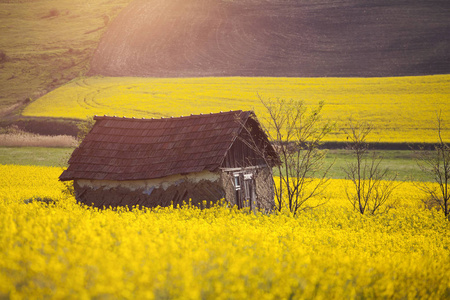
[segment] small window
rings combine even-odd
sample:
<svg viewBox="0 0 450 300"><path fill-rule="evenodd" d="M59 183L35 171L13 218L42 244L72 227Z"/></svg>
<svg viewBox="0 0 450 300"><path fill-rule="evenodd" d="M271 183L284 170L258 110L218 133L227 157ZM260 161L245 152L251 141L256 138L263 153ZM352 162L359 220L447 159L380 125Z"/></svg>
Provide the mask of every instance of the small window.
<svg viewBox="0 0 450 300"><path fill-rule="evenodd" d="M239 174L237 173L238 174L234 174L234 185L236 190L240 190L241 186Z"/></svg>

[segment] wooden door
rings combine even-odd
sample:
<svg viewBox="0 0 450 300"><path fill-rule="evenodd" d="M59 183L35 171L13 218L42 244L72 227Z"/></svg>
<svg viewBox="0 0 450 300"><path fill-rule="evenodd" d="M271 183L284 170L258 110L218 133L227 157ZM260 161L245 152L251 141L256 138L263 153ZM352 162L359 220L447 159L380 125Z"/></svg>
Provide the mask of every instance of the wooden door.
<svg viewBox="0 0 450 300"><path fill-rule="evenodd" d="M256 192L255 185L254 174L250 172L241 172L237 173L234 173L234 182L236 197L236 203L240 209L245 207L249 207L253 211L256 207Z"/></svg>

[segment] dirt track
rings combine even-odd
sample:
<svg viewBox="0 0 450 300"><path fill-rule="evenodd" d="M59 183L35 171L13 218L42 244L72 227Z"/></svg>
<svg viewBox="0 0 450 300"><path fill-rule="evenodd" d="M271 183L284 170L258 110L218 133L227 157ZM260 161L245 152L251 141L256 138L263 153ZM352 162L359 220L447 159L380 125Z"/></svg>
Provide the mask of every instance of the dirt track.
<svg viewBox="0 0 450 300"><path fill-rule="evenodd" d="M136 0L116 18L100 42L91 63L90 75L169 77L230 76L285 76L289 77L338 76L384 76L446 74L450 72L450 0L412 1L373 0L364 4L357 0L334 1L330 0L246 0Z"/></svg>

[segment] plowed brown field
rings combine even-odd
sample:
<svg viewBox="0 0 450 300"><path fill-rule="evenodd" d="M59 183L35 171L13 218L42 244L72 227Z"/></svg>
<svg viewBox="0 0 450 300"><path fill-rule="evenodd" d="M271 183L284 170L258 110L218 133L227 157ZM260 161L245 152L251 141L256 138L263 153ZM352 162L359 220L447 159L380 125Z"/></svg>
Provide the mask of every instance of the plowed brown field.
<svg viewBox="0 0 450 300"><path fill-rule="evenodd" d="M334 1L330 0L238 0L135 0L113 22L99 44L91 64L91 75L170 77L227 76L323 77L328 76L388 76L441 74L450 73L450 2L445 0L417 1L410 0L400 1L377 0L364 2L353 0Z"/></svg>

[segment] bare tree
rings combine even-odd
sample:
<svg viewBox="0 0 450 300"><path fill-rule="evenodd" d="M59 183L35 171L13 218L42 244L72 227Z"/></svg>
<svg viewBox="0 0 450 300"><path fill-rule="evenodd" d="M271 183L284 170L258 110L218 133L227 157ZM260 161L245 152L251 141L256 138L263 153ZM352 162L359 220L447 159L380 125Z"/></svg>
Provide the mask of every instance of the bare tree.
<svg viewBox="0 0 450 300"><path fill-rule="evenodd" d="M90 131L94 125L95 123L94 116L89 116L84 119L77 124L78 131L77 136L78 143L79 145L82 141Z"/></svg>
<svg viewBox="0 0 450 300"><path fill-rule="evenodd" d="M278 166L279 182L275 184L275 197L279 212L285 206L295 215L298 211L314 207L323 203L311 205L307 202L312 198L319 195L327 185L328 180L326 176L331 166L325 167L323 161L326 152L319 150L319 146L326 135L330 132L332 127L330 122L321 122L321 113L324 105L323 101L315 108L309 110L302 101L279 99L264 99L258 95L261 102L266 109L267 114L263 118L263 128L265 132L280 158L281 162Z"/></svg>
<svg viewBox="0 0 450 300"><path fill-rule="evenodd" d="M450 221L450 212L449 201L450 195L449 191L450 173L450 147L444 140L442 136L443 132L442 123L441 110L437 115L437 124L438 142L434 147L434 151L429 152L427 151L415 151L418 157L417 160L418 165L422 171L432 175L436 184L437 182L437 187L424 182L419 182L415 185L428 195L427 199L423 200L426 205L439 207L443 211L446 218Z"/></svg>
<svg viewBox="0 0 450 300"><path fill-rule="evenodd" d="M393 191L400 183L395 182L397 175L388 177L388 168L382 168L381 163L383 159L374 152L370 153L367 138L373 128L370 124L362 122L355 123L350 119L346 132L349 143L348 148L354 155L355 161L348 164L344 171L351 182L351 186L346 188L346 193L347 197L354 209L362 214L367 213L374 214L378 212L386 212L396 204L388 201Z"/></svg>

